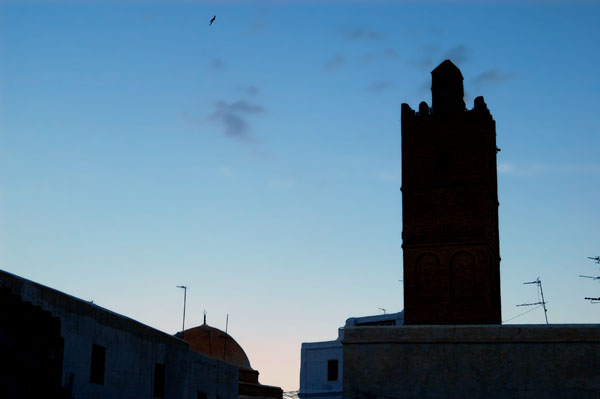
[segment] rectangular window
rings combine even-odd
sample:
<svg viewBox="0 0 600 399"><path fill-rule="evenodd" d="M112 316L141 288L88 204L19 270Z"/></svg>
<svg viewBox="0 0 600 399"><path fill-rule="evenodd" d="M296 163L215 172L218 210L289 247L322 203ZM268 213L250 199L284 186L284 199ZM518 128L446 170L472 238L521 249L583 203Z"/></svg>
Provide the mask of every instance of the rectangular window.
<svg viewBox="0 0 600 399"><path fill-rule="evenodd" d="M327 367L327 381L334 381L338 380L338 362L337 358L332 360L328 360Z"/></svg>
<svg viewBox="0 0 600 399"><path fill-rule="evenodd" d="M95 384L104 385L105 366L106 348L100 345L92 344L91 363L90 382Z"/></svg>
<svg viewBox="0 0 600 399"><path fill-rule="evenodd" d="M164 364L160 363L155 363L154 378L154 397L163 398L165 389L165 368Z"/></svg>

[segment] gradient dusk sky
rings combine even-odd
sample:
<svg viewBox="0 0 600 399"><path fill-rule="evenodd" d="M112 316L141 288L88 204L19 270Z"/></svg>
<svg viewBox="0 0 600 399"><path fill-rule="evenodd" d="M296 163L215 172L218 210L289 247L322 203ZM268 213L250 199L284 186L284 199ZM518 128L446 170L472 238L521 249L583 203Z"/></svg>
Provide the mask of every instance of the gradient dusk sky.
<svg viewBox="0 0 600 399"><path fill-rule="evenodd" d="M346 318L403 310L400 115L401 103L430 102L430 71L448 57L463 71L467 108L482 94L497 124L500 215L501 280L503 321L524 312L516 304L538 301L535 287L521 284L541 276L551 323L599 323L600 306L585 301L583 296L600 296L600 283L577 276L600 274L599 266L585 257L600 255L600 2L590 1L199 1L0 1L0 268L95 303L171 334L181 329L182 292L176 285L188 285L186 327L200 325L206 308L208 324L223 329L229 313L229 332L245 349L262 382L292 390L299 388L300 343L335 339ZM543 311L539 308L509 323L544 323Z"/></svg>

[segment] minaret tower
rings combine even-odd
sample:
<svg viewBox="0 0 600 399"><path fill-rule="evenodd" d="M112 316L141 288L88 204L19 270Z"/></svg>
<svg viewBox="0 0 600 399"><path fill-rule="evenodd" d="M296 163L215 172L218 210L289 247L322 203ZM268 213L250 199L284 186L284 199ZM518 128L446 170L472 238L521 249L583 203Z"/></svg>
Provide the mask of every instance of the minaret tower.
<svg viewBox="0 0 600 399"><path fill-rule="evenodd" d="M495 123L482 97L476 97L473 110L466 110L463 98L463 77L460 71L450 60L446 60L432 71L432 108L422 101L417 113L406 104L402 104L402 192L405 324L501 324L499 262L498 208Z"/></svg>

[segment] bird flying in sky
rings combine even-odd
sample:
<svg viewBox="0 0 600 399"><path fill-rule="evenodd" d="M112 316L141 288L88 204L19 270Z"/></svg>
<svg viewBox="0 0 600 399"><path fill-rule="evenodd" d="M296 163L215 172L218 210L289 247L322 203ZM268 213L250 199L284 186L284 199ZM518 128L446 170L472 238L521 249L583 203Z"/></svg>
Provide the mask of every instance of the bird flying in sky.
<svg viewBox="0 0 600 399"><path fill-rule="evenodd" d="M212 25L216 18L216 14L215 17L214 15L210 21L209 26Z"/></svg>

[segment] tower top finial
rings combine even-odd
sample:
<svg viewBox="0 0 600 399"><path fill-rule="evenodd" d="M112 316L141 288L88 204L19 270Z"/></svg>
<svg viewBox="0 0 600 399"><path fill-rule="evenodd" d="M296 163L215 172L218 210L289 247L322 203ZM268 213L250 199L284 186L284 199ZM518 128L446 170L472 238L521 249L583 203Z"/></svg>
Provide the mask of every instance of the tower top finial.
<svg viewBox="0 0 600 399"><path fill-rule="evenodd" d="M435 114L453 114L465 111L463 80L464 79L459 68L449 60L445 60L431 72L432 76L432 112Z"/></svg>
<svg viewBox="0 0 600 399"><path fill-rule="evenodd" d="M206 310L204 310L203 315L203 325L206 325L206 314L207 314Z"/></svg>

